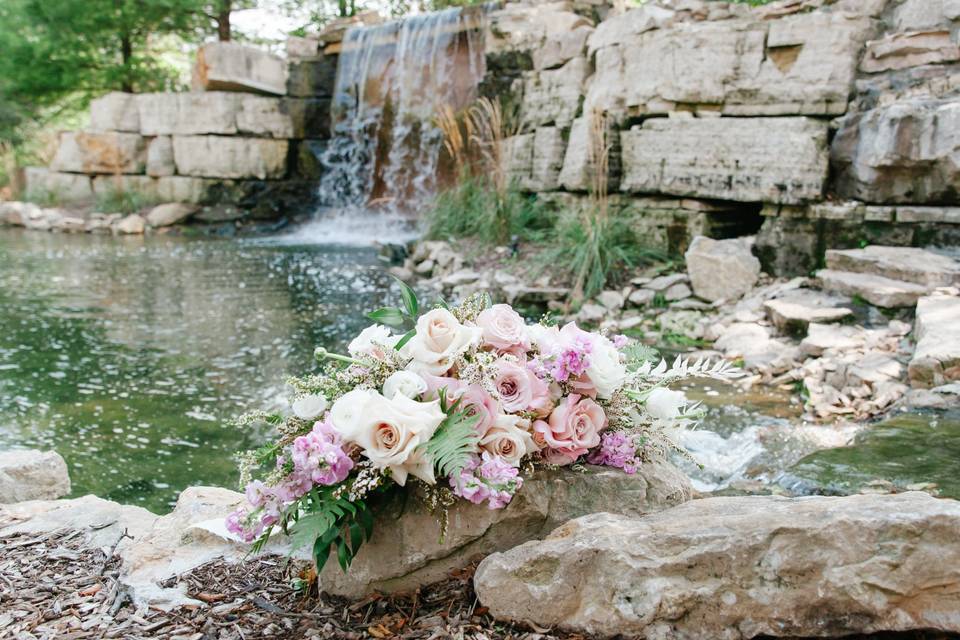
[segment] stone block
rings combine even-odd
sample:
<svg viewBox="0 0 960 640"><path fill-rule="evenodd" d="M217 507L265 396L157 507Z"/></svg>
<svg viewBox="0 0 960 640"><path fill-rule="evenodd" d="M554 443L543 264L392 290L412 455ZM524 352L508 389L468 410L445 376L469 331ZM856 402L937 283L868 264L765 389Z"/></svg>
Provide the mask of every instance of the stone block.
<svg viewBox="0 0 960 640"><path fill-rule="evenodd" d="M589 155L589 125L586 117L578 117L572 124L570 130L560 173L558 177L559 184L565 189L571 191L587 191L589 187L591 178Z"/></svg>
<svg viewBox="0 0 960 640"><path fill-rule="evenodd" d="M957 188L960 172L956 157L960 149L960 103L950 99L913 98L879 106L863 112L853 113L844 118L831 147L831 160L835 175L835 188L839 196L877 204L907 203L914 204L960 204L960 193Z"/></svg>
<svg viewBox="0 0 960 640"><path fill-rule="evenodd" d="M286 176L288 144L287 140L280 140L256 138L242 138L218 136L173 136L174 155L178 174L197 177L279 179Z"/></svg>
<svg viewBox="0 0 960 640"><path fill-rule="evenodd" d="M723 300L730 302L737 300L752 289L759 276L761 267L759 260L752 255L750 245L742 239L716 240L700 236L695 238L685 255L688 272L694 292L699 298L712 302Z"/></svg>
<svg viewBox="0 0 960 640"><path fill-rule="evenodd" d="M60 133L58 148L50 166L53 171L93 174L110 174L123 173L136 174L143 173L146 161L146 146L143 137L138 134L117 132L69 131Z"/></svg>
<svg viewBox="0 0 960 640"><path fill-rule="evenodd" d="M949 20L955 18L956 3L949 0L906 0L897 6L893 13L892 18L893 27L896 31L901 32L933 28L948 25Z"/></svg>
<svg viewBox="0 0 960 640"><path fill-rule="evenodd" d="M146 166L146 171L147 175L154 177L170 176L175 174L175 166L173 152L172 139L168 136L158 136L149 142L147 149Z"/></svg>
<svg viewBox="0 0 960 640"><path fill-rule="evenodd" d="M61 498L71 492L71 484L66 463L60 455L52 451L22 450L0 451L0 505L35 500L50 500Z"/></svg>
<svg viewBox="0 0 960 640"><path fill-rule="evenodd" d="M909 377L913 386L923 388L935 387L960 380L960 297L943 294L935 294L927 297L920 298L917 304L915 330L917 346L908 368Z"/></svg>
<svg viewBox="0 0 960 640"><path fill-rule="evenodd" d="M283 102L283 107L291 119L293 130L293 138L301 139L308 138L329 138L331 134L331 125L330 116L331 100L327 98L285 98Z"/></svg>
<svg viewBox="0 0 960 640"><path fill-rule="evenodd" d="M534 132L511 137L507 146L508 175L522 190L534 192L550 191L559 187L558 178L562 162L564 147L563 132L555 127L539 127Z"/></svg>
<svg viewBox="0 0 960 640"><path fill-rule="evenodd" d="M292 97L324 97L329 98L333 96L336 80L337 56L322 56L315 59L290 61L287 84L287 94Z"/></svg>
<svg viewBox="0 0 960 640"><path fill-rule="evenodd" d="M114 175L112 176L95 176L92 180L92 187L95 197L100 200L112 199L121 194L133 194L143 202L148 203L156 200L156 187L157 179L144 175Z"/></svg>
<svg viewBox="0 0 960 640"><path fill-rule="evenodd" d="M320 40L316 37L309 37L288 36L286 43L287 60L312 59L322 54L320 47Z"/></svg>
<svg viewBox="0 0 960 640"><path fill-rule="evenodd" d="M169 135L217 134L237 134L237 116L243 96L226 92L208 92L206 93L159 93L141 94L137 96L141 130L143 134L148 136Z"/></svg>
<svg viewBox="0 0 960 640"><path fill-rule="evenodd" d="M542 47L536 49L531 53L535 69L542 70L560 67L570 60L584 55L587 41L594 30L593 26L584 18L575 14L570 14L575 16L577 26L573 28L564 30L559 33L548 35Z"/></svg>
<svg viewBox="0 0 960 640"><path fill-rule="evenodd" d="M290 115L283 100L279 98L253 95L242 96L239 109L236 115L238 133L264 137L288 139L294 137L294 129L293 120Z"/></svg>
<svg viewBox="0 0 960 640"><path fill-rule="evenodd" d="M784 118L653 119L622 133L623 159L623 180L619 188L625 191L689 196L738 201L796 204L821 198L827 175L827 123L801 117Z"/></svg>
<svg viewBox="0 0 960 640"><path fill-rule="evenodd" d="M584 83L590 72L590 66L585 57L579 57L571 60L558 69L529 72L525 74L523 94L521 108L522 120L525 125L532 127L551 125L563 128L568 127L579 113L583 94Z"/></svg>
<svg viewBox="0 0 960 640"><path fill-rule="evenodd" d="M960 58L960 47L953 41L949 29L934 31L902 33L887 35L883 39L869 42L860 65L861 70L867 73L874 73L931 64L957 62Z"/></svg>
<svg viewBox="0 0 960 640"><path fill-rule="evenodd" d="M205 44L198 50L193 72L192 88L198 91L224 91L259 92L277 95L285 95L287 78L285 61L280 57L259 49L233 42L214 42Z"/></svg>
<svg viewBox="0 0 960 640"><path fill-rule="evenodd" d="M198 208L196 205L179 202L158 205L149 211L146 217L146 222L152 227L162 227L169 226L181 223L195 213Z"/></svg>
<svg viewBox="0 0 960 640"><path fill-rule="evenodd" d="M51 171L45 168L29 167L24 170L24 189L29 198L36 199L50 199L61 204L89 204L94 198L91 176L80 174Z"/></svg>
<svg viewBox="0 0 960 640"><path fill-rule="evenodd" d="M94 131L116 131L134 133L139 133L140 129L139 113L136 96L134 94L119 92L112 92L92 101L90 107L90 129Z"/></svg>

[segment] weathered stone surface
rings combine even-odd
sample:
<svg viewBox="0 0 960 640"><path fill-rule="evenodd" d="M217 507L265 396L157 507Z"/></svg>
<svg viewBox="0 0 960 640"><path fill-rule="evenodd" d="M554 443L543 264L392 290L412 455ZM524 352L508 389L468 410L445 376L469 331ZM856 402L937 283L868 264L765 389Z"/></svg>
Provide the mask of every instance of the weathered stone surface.
<svg viewBox="0 0 960 640"><path fill-rule="evenodd" d="M590 128L587 118L579 117L574 120L570 129L562 164L558 179L559 184L565 189L571 191L585 191L589 189L591 178L591 170L589 158L589 144Z"/></svg>
<svg viewBox="0 0 960 640"><path fill-rule="evenodd" d="M159 136L151 140L147 148L146 163L146 174L153 177L173 176L176 172L176 168L174 160L172 139L168 136Z"/></svg>
<svg viewBox="0 0 960 640"><path fill-rule="evenodd" d="M146 222L152 227L163 227L181 223L188 218L199 209L196 205L178 202L159 205L150 210L146 217Z"/></svg>
<svg viewBox="0 0 960 640"><path fill-rule="evenodd" d="M900 280L926 286L948 286L960 283L960 263L946 256L922 249L910 247L896 247L872 245L862 249L838 250L826 250L826 267L834 270L873 274L896 280Z"/></svg>
<svg viewBox="0 0 960 640"><path fill-rule="evenodd" d="M720 112L731 115L837 115L845 112L861 48L874 29L871 19L842 11L817 11L792 15L776 20L744 19L677 23L668 28L653 28L670 23L674 18L643 6L601 23L589 44L589 51L596 51L596 70L586 98L586 109L599 108L620 116L669 113L680 108Z"/></svg>
<svg viewBox="0 0 960 640"><path fill-rule="evenodd" d="M560 127L569 127L578 113L582 99L584 82L591 71L589 63L583 56L571 60L557 69L526 73L521 110L524 124L532 127L536 126L553 125Z"/></svg>
<svg viewBox="0 0 960 640"><path fill-rule="evenodd" d="M5 202L0 202L0 224L4 224L14 226L25 226L27 221L36 216L40 209L36 204L28 202L10 201Z"/></svg>
<svg viewBox="0 0 960 640"><path fill-rule="evenodd" d="M585 18L577 14L571 14L575 20L573 27L556 34L549 34L542 47L533 50L532 55L534 68L540 70L556 68L561 66L570 60L584 55L587 41L594 29L591 23Z"/></svg>
<svg viewBox="0 0 960 640"><path fill-rule="evenodd" d="M836 190L840 196L876 203L940 204L960 202L957 185L960 180L960 168L955 160L960 144L960 102L946 99L913 98L846 116L832 144L831 159L836 175Z"/></svg>
<svg viewBox="0 0 960 640"><path fill-rule="evenodd" d="M588 41L588 55L592 56L597 51L603 48L636 40L636 36L651 30L664 28L670 26L676 18L676 12L649 2L639 7L634 8L619 15L612 16L598 25Z"/></svg>
<svg viewBox="0 0 960 640"><path fill-rule="evenodd" d="M852 310L841 305L850 303L848 299L829 295L813 290L796 290L781 297L764 302L763 306L771 322L781 331L788 334L803 335L811 323L826 323L837 322L852 316Z"/></svg>
<svg viewBox="0 0 960 640"><path fill-rule="evenodd" d="M716 240L699 235L693 241L685 256L687 268L694 292L700 298L713 302L720 300L734 301L740 298L754 286L760 274L760 261L751 254L750 244L742 239Z"/></svg>
<svg viewBox="0 0 960 640"><path fill-rule="evenodd" d="M292 36L288 36L286 42L286 51L288 60L295 60L315 58L323 54L320 47L320 42L318 38L309 36L305 37Z"/></svg>
<svg viewBox="0 0 960 640"><path fill-rule="evenodd" d="M117 222L114 227L115 232L122 235L140 235L145 232L146 222L143 217L137 214L130 214Z"/></svg>
<svg viewBox="0 0 960 640"><path fill-rule="evenodd" d="M948 21L957 17L958 6L955 0L906 0L896 7L892 17L893 27L898 31L908 31L948 25Z"/></svg>
<svg viewBox="0 0 960 640"><path fill-rule="evenodd" d="M323 56L316 59L291 61L288 67L287 93L291 96L308 98L315 97L332 97L335 85L337 56Z"/></svg>
<svg viewBox="0 0 960 640"><path fill-rule="evenodd" d="M826 123L807 118L749 118L674 119L652 119L621 134L624 173L620 188L625 191L668 194L740 201L759 201L792 204L822 198L828 163Z"/></svg>
<svg viewBox="0 0 960 640"><path fill-rule="evenodd" d="M864 72L871 73L901 69L928 64L954 62L960 59L960 48L952 41L949 29L935 31L900 33L887 35L883 39L869 42L860 66Z"/></svg>
<svg viewBox="0 0 960 640"><path fill-rule="evenodd" d="M66 462L58 453L50 451L24 450L0 451L0 504L22 502L30 500L47 500L59 498L70 493L71 485Z"/></svg>
<svg viewBox="0 0 960 640"><path fill-rule="evenodd" d="M192 84L194 89L200 91L221 91L260 92L285 96L287 79L285 61L280 57L259 49L232 42L214 42L205 44L198 49L196 62L194 67Z"/></svg>
<svg viewBox="0 0 960 640"><path fill-rule="evenodd" d="M137 100L142 135L152 136L167 135L210 134L220 134L231 135L237 133L237 113L240 107L242 96L236 94L223 92L207 92L205 93L160 93L138 94Z"/></svg>
<svg viewBox="0 0 960 640"><path fill-rule="evenodd" d="M886 496L787 498L768 496L700 499L641 519L599 513L575 520L554 531L548 538L489 556L479 567L473 581L481 603L496 617L588 634L685 639L703 638L746 639L758 636L823 637L882 631L929 630L960 631L960 503L919 493Z"/></svg>
<svg viewBox="0 0 960 640"><path fill-rule="evenodd" d="M286 169L288 142L284 140L249 138L236 138L216 136L173 136L174 154L178 174L199 177L276 179L284 177Z"/></svg>
<svg viewBox="0 0 960 640"><path fill-rule="evenodd" d="M539 127L533 132L513 136L506 141L506 151L505 155L508 165L507 174L521 189L534 192L551 191L559 186L558 180L564 151L564 143L562 131L555 127Z"/></svg>
<svg viewBox="0 0 960 640"><path fill-rule="evenodd" d="M907 306L913 306L919 298L930 291L930 287L883 277L878 275L824 269L816 272L816 278L823 289L853 296L858 296L873 305L887 308Z"/></svg>
<svg viewBox="0 0 960 640"><path fill-rule="evenodd" d="M917 304L915 328L916 349L909 365L908 372L913 387L930 388L950 383L960 380L960 296L945 294L935 294L920 299Z"/></svg>
<svg viewBox="0 0 960 640"><path fill-rule="evenodd" d="M689 479L667 462L644 465L634 477L616 469L589 467L587 473L575 473L565 469L554 471L543 470L525 480L523 487L506 509L491 510L462 501L451 507L449 529L445 540L441 543L436 518L421 501L401 493L379 505L373 539L360 550L346 576L334 562L328 563L321 575L321 588L331 593L358 596L374 590L391 591L411 589L441 578L451 570L464 565L473 557L509 548L544 535L555 527L572 518L599 511L637 515L669 507L691 499Z"/></svg>
<svg viewBox="0 0 960 640"><path fill-rule="evenodd" d="M91 102L90 107L90 129L94 131L116 131L134 133L140 133L140 124L139 113L136 96L134 94L119 92L111 92Z"/></svg>
<svg viewBox="0 0 960 640"><path fill-rule="evenodd" d="M50 171L45 168L29 167L24 170L25 191L32 198L42 198L51 197L61 204L86 204L93 200L94 195L91 178L87 175Z"/></svg>
<svg viewBox="0 0 960 640"><path fill-rule="evenodd" d="M139 134L114 132L69 131L60 133L57 151L50 165L52 171L94 174L143 173L146 161L146 145L144 139Z"/></svg>
<svg viewBox="0 0 960 640"><path fill-rule="evenodd" d="M236 115L238 131L243 134L276 138L294 138L294 130L293 121L282 100L278 98L250 95L252 96L244 96L240 104L240 108Z"/></svg>

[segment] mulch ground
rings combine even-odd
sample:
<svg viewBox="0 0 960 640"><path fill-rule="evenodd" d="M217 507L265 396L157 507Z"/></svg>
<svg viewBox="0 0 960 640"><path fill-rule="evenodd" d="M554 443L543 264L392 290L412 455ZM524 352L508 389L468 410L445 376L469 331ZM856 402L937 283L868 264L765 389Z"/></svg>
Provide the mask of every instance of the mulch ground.
<svg viewBox="0 0 960 640"><path fill-rule="evenodd" d="M317 594L312 571L278 558L257 558L241 564L210 563L169 581L165 586L182 586L187 594L203 604L167 612L134 606L118 581L120 562L112 550L87 550L82 547L82 532L14 536L0 541L0 640L116 638L160 638L172 640L259 640L312 638L354 640L387 638L437 640L588 640L582 636L514 626L497 622L479 604L472 587L473 567L468 567L444 581L407 594L377 595L358 601ZM940 633L875 634L870 640L937 640L958 637ZM297 580L308 587L299 591L290 586Z"/></svg>

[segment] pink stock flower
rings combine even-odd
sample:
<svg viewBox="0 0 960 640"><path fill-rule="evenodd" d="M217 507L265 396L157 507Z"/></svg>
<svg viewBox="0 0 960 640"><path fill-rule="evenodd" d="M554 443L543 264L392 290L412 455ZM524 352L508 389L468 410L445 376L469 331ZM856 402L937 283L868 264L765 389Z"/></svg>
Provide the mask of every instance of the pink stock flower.
<svg viewBox="0 0 960 640"><path fill-rule="evenodd" d="M542 452L545 460L551 464L564 465L573 463L578 458L600 443L600 432L607 427L607 419L601 406L592 400L576 394L570 394L552 412L547 421L539 420L534 423L535 440L540 440L545 448Z"/></svg>
<svg viewBox="0 0 960 640"><path fill-rule="evenodd" d="M497 304L481 312L477 318L476 325L482 329L483 345L490 347L500 352L511 352L516 353L528 350L529 343L525 321L513 308L505 304Z"/></svg>
<svg viewBox="0 0 960 640"><path fill-rule="evenodd" d="M340 436L329 421L316 422L311 432L294 440L290 454L295 469L294 473L310 479L313 483L321 485L333 485L345 479L354 466L352 459L347 455L341 445Z"/></svg>
<svg viewBox="0 0 960 640"><path fill-rule="evenodd" d="M623 469L625 473L633 475L641 465L641 461L637 454L637 448L633 438L622 432L609 432L601 434L601 442L599 447L590 452L587 461L591 464L604 465Z"/></svg>
<svg viewBox="0 0 960 640"><path fill-rule="evenodd" d="M459 474L450 478L450 484L455 494L477 504L487 501L490 510L504 508L523 484L523 480L519 475L519 470L508 463L484 451L481 458L475 457L463 468Z"/></svg>

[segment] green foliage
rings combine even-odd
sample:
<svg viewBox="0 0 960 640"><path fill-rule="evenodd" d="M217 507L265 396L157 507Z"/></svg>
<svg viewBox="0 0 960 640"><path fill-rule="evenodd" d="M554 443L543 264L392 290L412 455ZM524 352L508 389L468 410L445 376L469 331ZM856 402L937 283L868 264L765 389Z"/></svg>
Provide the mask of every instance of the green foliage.
<svg viewBox="0 0 960 640"><path fill-rule="evenodd" d="M342 497L334 497L334 488L327 487L320 489L315 489L299 503L305 513L298 516L290 529L291 552L310 545L318 573L322 570L332 552L336 552L338 561L343 571L347 571L362 544L370 539L373 529L373 516L363 500L352 502ZM261 550L269 536L269 530L258 542L259 548L255 547L255 551Z"/></svg>
<svg viewBox="0 0 960 640"><path fill-rule="evenodd" d="M135 213L141 210L157 203L156 199L148 197L136 191L129 191L118 188L110 188L97 195L95 202L95 206L98 211L105 213L122 213L126 214Z"/></svg>
<svg viewBox="0 0 960 640"><path fill-rule="evenodd" d="M633 342L623 349L622 353L624 354L628 371L635 372L646 363L658 360L660 357L659 353L653 348L638 342Z"/></svg>
<svg viewBox="0 0 960 640"><path fill-rule="evenodd" d="M542 238L548 221L543 217L542 209L534 198L526 196L513 186L508 187L502 195L487 176L464 173L454 186L439 193L426 216L426 237L436 239L465 238L476 238L487 244L504 244L514 236L526 240Z"/></svg>
<svg viewBox="0 0 960 640"><path fill-rule="evenodd" d="M398 278L394 278L401 288L401 296L404 306L403 308L395 307L385 307L369 313L367 317L377 323L393 327L405 327L409 329L395 346L397 350L404 346L416 333L414 328L419 312L420 307L418 299L414 290Z"/></svg>
<svg viewBox="0 0 960 640"><path fill-rule="evenodd" d="M451 477L459 473L477 450L480 435L476 430L476 424L480 416L472 411L471 407L458 409L459 400L448 406L445 389L440 389L441 409L448 415L439 426L430 440L423 446L426 457L431 460L438 477Z"/></svg>

